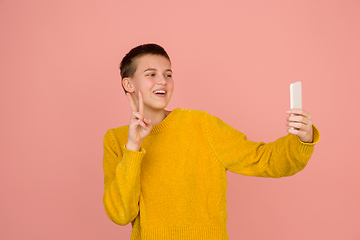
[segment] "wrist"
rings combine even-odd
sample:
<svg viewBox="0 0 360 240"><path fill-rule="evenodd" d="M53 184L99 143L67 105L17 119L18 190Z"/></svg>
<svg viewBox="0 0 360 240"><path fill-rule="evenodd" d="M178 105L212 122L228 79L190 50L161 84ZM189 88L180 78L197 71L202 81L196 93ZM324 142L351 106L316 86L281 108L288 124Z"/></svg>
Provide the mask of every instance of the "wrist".
<svg viewBox="0 0 360 240"><path fill-rule="evenodd" d="M128 150L135 151L140 151L141 145L141 143L137 143L129 142L129 140L125 146Z"/></svg>

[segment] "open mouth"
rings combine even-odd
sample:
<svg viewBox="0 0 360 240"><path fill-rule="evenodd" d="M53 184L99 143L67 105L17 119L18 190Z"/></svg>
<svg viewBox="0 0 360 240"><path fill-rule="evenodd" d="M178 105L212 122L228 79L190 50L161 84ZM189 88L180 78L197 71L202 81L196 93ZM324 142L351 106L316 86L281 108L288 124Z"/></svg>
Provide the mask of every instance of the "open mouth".
<svg viewBox="0 0 360 240"><path fill-rule="evenodd" d="M165 90L157 90L153 92L155 94L159 96L163 96L167 93L166 92Z"/></svg>

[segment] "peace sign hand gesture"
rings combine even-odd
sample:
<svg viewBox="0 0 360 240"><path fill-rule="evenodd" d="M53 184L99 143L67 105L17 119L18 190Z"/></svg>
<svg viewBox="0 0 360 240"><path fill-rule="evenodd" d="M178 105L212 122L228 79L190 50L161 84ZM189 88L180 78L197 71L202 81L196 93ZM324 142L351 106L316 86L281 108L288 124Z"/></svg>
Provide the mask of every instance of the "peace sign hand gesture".
<svg viewBox="0 0 360 240"><path fill-rule="evenodd" d="M130 120L129 127L128 141L126 145L126 148L133 151L139 151L141 146L142 141L148 136L152 128L152 126L151 119L148 119L144 117L144 108L143 97L141 91L139 91L139 108L137 108L136 104L133 98L130 93L126 93L127 96L129 101L131 110L132 112Z"/></svg>

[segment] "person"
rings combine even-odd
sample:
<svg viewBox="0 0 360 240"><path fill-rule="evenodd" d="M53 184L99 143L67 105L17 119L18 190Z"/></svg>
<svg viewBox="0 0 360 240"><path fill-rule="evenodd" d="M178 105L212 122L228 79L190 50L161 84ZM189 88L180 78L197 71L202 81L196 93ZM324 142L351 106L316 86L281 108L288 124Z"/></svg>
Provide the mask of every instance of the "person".
<svg viewBox="0 0 360 240"><path fill-rule="evenodd" d="M252 142L241 132L233 128L218 118L204 111L174 108L171 112L165 109L171 98L174 88L170 58L161 46L154 44L145 44L134 48L124 57L120 65L121 82L130 104L131 114L129 125L107 130L104 139L104 156L103 160L104 178L104 193L103 202L106 213L113 222L121 225L132 224L131 240L146 239L208 239L224 240L228 238L226 224L227 220L226 191L227 185L226 170L248 176L271 177L275 178L293 175L303 169L309 160L315 145L320 139L319 131L313 124L309 113L301 109L288 110L287 127L288 134L271 143Z"/></svg>

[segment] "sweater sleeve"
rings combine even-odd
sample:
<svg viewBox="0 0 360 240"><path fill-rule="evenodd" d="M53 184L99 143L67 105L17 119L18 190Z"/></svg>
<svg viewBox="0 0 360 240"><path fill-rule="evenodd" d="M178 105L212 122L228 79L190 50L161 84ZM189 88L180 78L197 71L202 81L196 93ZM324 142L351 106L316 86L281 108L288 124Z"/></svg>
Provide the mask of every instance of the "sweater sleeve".
<svg viewBox="0 0 360 240"><path fill-rule="evenodd" d="M274 141L266 144L262 142L255 142L248 140L245 135L228 125L218 118L205 113L205 129L207 138L214 155L221 162L225 169L236 173L249 176L270 177L276 178L293 175L303 169L308 162L314 150L314 145L320 140L320 134L317 128L313 125L314 138L313 143L304 143L295 135L289 134Z"/></svg>
<svg viewBox="0 0 360 240"><path fill-rule="evenodd" d="M104 138L104 155L103 159L104 181L104 190L103 203L108 217L114 222L121 225L125 225L134 220L138 214L139 210L140 186L140 172L142 159L145 153L144 148L139 152L132 151L125 148L125 146L120 146L115 137L113 130L108 130Z"/></svg>

